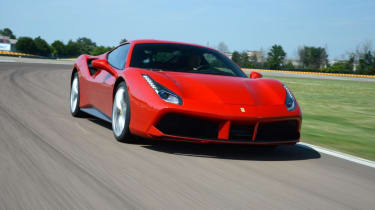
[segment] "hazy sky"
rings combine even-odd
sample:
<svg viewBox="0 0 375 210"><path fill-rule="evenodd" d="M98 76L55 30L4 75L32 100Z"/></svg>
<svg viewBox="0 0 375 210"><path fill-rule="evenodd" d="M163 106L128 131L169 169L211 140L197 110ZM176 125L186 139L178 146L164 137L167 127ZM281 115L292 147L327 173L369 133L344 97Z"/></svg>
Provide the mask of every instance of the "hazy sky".
<svg viewBox="0 0 375 210"><path fill-rule="evenodd" d="M327 47L330 58L338 58L347 52L354 51L359 42L372 41L375 45L375 0L369 0L231 0L186 0L182 1L162 0L147 1L143 0L130 1L126 0L35 0L6 0L1 2L0 11L0 28L10 27L17 36L40 36L50 43L56 40L66 41L84 36L90 38L98 44L114 46L124 37L129 40L147 38L190 42L206 45L208 41L211 46L216 45L221 41L225 42L231 50L257 50L261 48L267 50L274 44L279 44L283 46L289 57L295 57L297 53L297 48L302 45Z"/></svg>

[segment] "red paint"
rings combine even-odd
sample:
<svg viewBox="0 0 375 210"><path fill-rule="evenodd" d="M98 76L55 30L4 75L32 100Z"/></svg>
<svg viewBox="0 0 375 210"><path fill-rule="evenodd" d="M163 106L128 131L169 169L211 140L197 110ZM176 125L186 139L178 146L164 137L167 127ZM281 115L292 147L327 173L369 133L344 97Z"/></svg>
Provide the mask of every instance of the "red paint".
<svg viewBox="0 0 375 210"><path fill-rule="evenodd" d="M219 130L218 139L228 139L229 137L230 125L230 121L225 121L219 125Z"/></svg>
<svg viewBox="0 0 375 210"><path fill-rule="evenodd" d="M249 77L252 79L258 79L263 77L262 74L261 74L257 72L251 72Z"/></svg>
<svg viewBox="0 0 375 210"><path fill-rule="evenodd" d="M117 74L117 72L111 68L111 67L107 61L106 59L99 59L92 61L92 65L94 68L101 69L106 71L116 78L118 77Z"/></svg>
<svg viewBox="0 0 375 210"><path fill-rule="evenodd" d="M168 140L181 140L205 143L236 143L227 141L229 134L230 124L234 122L244 124L248 123L257 126L259 122L268 122L292 119L299 121L299 130L301 123L301 110L298 104L296 110L289 112L285 106L285 99L286 93L281 82L273 79L266 79L256 72L252 72L249 79L247 78L191 73L160 71L151 71L143 69L129 67L134 44L143 43L168 43L187 44L175 42L151 40L138 40L129 42L130 48L124 70L118 70L107 63L106 54L96 56L80 55L74 66L79 73L80 91L80 107L95 107L108 116L112 116L113 95L115 82L121 78L125 81L129 91L131 115L130 130L133 134L149 138ZM162 116L169 112L186 114L201 118L208 118L221 122L217 140L198 139L165 135L154 126ZM141 74L147 74L156 81L179 95L183 101L183 105L176 105L163 101L143 78ZM89 58L97 59L91 64L99 70L93 76L89 73L87 62ZM249 140L248 144L292 144L298 141L287 142L257 143L253 141L256 134L255 129L253 138ZM193 45L201 48L205 46ZM245 109L243 113L240 108ZM241 142L242 145L248 142Z"/></svg>

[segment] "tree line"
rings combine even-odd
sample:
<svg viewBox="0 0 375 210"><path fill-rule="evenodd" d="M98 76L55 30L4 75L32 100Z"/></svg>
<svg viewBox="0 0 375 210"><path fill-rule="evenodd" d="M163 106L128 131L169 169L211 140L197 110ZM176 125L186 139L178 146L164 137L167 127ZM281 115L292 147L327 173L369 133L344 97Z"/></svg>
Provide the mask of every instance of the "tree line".
<svg viewBox="0 0 375 210"><path fill-rule="evenodd" d="M104 53L108 51L114 47L112 47L98 45L90 39L85 37L81 37L75 40L69 40L66 44L62 41L58 40L55 41L50 44L39 36L34 39L30 37L25 36L19 37L15 46L16 50L19 52L45 57L62 58L69 58L76 57L82 54L99 55ZM2 30L0 30L0 35L7 36L12 39L16 39L16 37L13 33L10 28L5 28ZM128 41L125 39L121 39L120 43Z"/></svg>
<svg viewBox="0 0 375 210"><path fill-rule="evenodd" d="M99 46L94 42L90 39L85 37L81 37L75 40L69 40L66 44L59 40L55 41L50 45L43 39L39 36L33 39L29 37L20 37L17 42L15 48L16 46L17 51L25 53L47 57L62 58L69 58L76 57L82 54L99 55L109 51L113 47Z"/></svg>
<svg viewBox="0 0 375 210"><path fill-rule="evenodd" d="M375 51L371 50L371 47L369 43L365 43L354 52L349 53L348 58L330 64L328 61L328 55L326 49L322 47L304 46L298 49L298 58L294 63L290 60L286 60L286 54L281 45L273 45L266 55L263 55L263 52L259 51L260 55L253 54L250 57L247 51L239 52L235 50L232 54L232 60L241 67L246 68L271 69L276 70L314 71L314 72L337 73L366 74L375 75Z"/></svg>

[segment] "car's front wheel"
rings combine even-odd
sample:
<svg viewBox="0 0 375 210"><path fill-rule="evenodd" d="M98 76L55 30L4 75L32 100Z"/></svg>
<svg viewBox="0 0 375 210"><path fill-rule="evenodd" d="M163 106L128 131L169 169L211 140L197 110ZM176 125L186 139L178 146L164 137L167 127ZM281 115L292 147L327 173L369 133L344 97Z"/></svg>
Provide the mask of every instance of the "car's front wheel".
<svg viewBox="0 0 375 210"><path fill-rule="evenodd" d="M129 96L128 93L126 86L124 82L121 82L117 87L114 98L112 112L112 127L115 138L119 141L124 142L129 142L130 140L131 135L129 130L130 116Z"/></svg>

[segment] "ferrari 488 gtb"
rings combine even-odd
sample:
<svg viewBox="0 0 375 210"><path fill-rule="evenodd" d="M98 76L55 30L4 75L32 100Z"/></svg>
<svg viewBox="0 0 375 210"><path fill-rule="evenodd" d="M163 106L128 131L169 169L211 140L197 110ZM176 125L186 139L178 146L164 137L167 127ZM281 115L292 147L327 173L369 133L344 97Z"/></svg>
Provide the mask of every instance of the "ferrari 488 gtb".
<svg viewBox="0 0 375 210"><path fill-rule="evenodd" d="M153 139L186 141L206 143L228 143L264 145L296 144L300 139L301 111L295 98L289 89L283 84L277 80L264 78L258 73L252 72L249 77L234 63L223 54L213 49L198 45L166 41L146 40L138 40L122 44L109 52L99 56L81 55L75 63L71 76L70 106L72 115L77 116L85 112L111 122L115 138L120 141L128 141L132 139L132 135Z"/></svg>

